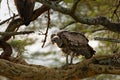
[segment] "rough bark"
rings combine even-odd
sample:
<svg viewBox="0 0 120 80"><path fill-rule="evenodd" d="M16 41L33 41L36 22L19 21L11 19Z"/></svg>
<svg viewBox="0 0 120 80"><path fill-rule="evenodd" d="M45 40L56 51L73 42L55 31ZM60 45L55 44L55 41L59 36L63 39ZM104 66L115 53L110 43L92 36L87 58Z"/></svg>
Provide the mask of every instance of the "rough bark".
<svg viewBox="0 0 120 80"><path fill-rule="evenodd" d="M86 60L83 60L83 61L72 65L66 66L59 68L50 68L42 66L36 65L23 64L17 63L16 65L16 62L12 62L5 60L0 59L1 60L0 63L0 75L7 77L13 80L78 80L80 79L89 77L94 76L100 74L115 74L119 75L120 73L120 62L114 62L119 60L119 58L116 58L116 55L98 55L100 56L95 56L90 59ZM117 57L119 56L118 54Z"/></svg>

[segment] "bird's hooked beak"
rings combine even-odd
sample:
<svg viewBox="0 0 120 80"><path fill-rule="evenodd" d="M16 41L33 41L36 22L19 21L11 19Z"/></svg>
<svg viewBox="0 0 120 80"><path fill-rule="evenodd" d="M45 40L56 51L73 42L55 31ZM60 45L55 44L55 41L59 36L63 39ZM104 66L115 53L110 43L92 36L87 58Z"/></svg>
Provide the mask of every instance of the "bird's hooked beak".
<svg viewBox="0 0 120 80"><path fill-rule="evenodd" d="M51 40L52 44L56 43L59 47L62 45L61 39L59 38L60 37L54 34L52 35L51 36Z"/></svg>
<svg viewBox="0 0 120 80"><path fill-rule="evenodd" d="M58 36L55 36L51 38L52 43L55 44L53 43L58 43L60 39L59 38Z"/></svg>

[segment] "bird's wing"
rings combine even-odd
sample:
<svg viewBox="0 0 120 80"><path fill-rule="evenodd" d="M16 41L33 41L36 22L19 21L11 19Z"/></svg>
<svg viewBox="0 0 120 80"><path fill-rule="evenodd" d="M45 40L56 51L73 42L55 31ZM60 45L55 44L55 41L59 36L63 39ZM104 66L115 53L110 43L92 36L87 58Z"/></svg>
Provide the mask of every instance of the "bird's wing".
<svg viewBox="0 0 120 80"><path fill-rule="evenodd" d="M60 38L64 46L65 47L60 47L67 50L63 51L67 53L69 50L72 52L77 56L81 55L85 56L85 58L89 59L90 58L94 55L95 51L92 49L93 48L88 45L88 40L83 34L75 32L64 31L60 32L57 34Z"/></svg>
<svg viewBox="0 0 120 80"><path fill-rule="evenodd" d="M35 0L14 0L16 6L19 14L22 20L23 18L24 22L26 25L29 24L31 18L33 14L34 4L35 6Z"/></svg>
<svg viewBox="0 0 120 80"><path fill-rule="evenodd" d="M68 44L76 46L81 45L87 45L88 44L88 40L83 34L75 32L63 31L62 31L58 33L58 36L61 36L59 37L65 41L66 40Z"/></svg>
<svg viewBox="0 0 120 80"><path fill-rule="evenodd" d="M14 0L16 7L20 16L21 16L25 15L22 13L24 8L24 4L22 4L26 1L22 0Z"/></svg>
<svg viewBox="0 0 120 80"><path fill-rule="evenodd" d="M34 7L35 3L35 0L26 0L26 3L25 1L23 12L25 14L22 15L26 24L28 23L28 25L30 21L33 14Z"/></svg>

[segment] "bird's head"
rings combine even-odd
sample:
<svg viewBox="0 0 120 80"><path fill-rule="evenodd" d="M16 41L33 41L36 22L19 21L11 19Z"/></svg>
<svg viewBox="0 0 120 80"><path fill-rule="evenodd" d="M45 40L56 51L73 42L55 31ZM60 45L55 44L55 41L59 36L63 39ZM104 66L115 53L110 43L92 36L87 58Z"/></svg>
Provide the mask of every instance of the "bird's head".
<svg viewBox="0 0 120 80"><path fill-rule="evenodd" d="M55 42L60 48L62 46L62 42L60 38L60 37L55 34L52 34L51 37L51 41L54 45Z"/></svg>

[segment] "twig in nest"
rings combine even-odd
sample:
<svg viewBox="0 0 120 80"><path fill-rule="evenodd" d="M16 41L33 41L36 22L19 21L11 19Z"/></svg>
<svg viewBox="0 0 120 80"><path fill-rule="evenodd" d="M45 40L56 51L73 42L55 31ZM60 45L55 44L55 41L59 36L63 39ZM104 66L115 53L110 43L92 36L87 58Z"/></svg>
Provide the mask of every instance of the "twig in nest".
<svg viewBox="0 0 120 80"><path fill-rule="evenodd" d="M107 38L95 37L94 39L96 40L105 41L117 43L120 43L120 39Z"/></svg>
<svg viewBox="0 0 120 80"><path fill-rule="evenodd" d="M43 42L42 49L44 47L47 37L48 30L50 26L50 10L48 10L48 20L47 27L44 40Z"/></svg>
<svg viewBox="0 0 120 80"><path fill-rule="evenodd" d="M27 34L34 33L34 31L22 31L20 32L0 32L0 35L5 35L9 36L20 35Z"/></svg>

